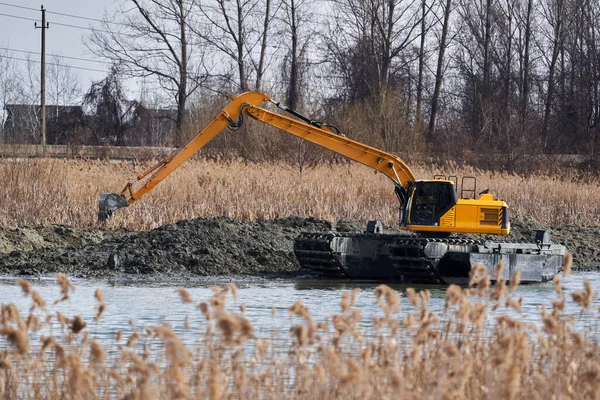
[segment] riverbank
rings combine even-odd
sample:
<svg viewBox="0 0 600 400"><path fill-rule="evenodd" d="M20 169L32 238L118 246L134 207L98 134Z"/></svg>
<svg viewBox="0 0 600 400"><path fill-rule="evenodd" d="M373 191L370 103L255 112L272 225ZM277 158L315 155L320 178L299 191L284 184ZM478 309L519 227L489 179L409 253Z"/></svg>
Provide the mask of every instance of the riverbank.
<svg viewBox="0 0 600 400"><path fill-rule="evenodd" d="M340 221L336 224L313 218L290 217L256 222L238 221L223 217L184 220L147 231L137 231L129 229L77 228L57 225L44 227L0 228L0 275L41 275L61 272L72 276L108 278L131 275L164 276L275 275L285 275L302 273L293 253L293 241L301 232L362 231L362 223L350 220ZM600 237L600 227L559 226L551 229L554 242L565 244L574 255L574 270L590 271L600 269L600 250L594 246ZM532 231L543 228L540 224L530 219L515 217L512 222L512 231L507 241L532 241ZM387 233L400 232L396 227L387 227Z"/></svg>

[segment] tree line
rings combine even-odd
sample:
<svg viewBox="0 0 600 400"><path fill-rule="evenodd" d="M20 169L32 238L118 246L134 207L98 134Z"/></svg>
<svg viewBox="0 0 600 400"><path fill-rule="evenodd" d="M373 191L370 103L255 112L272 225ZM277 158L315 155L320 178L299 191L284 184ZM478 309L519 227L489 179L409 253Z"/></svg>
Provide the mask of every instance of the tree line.
<svg viewBox="0 0 600 400"><path fill-rule="evenodd" d="M600 120L600 0L160 0L131 0L121 3L121 8L103 18L102 27L93 31L86 40L87 47L98 56L110 61L123 79L136 79L157 104L174 109L172 145L181 145L224 104L229 94L254 90L266 92L296 109L339 126L346 135L387 150L408 154L416 152L457 159L491 160L506 168L540 154L578 154L594 160L598 154L598 124ZM254 157L270 157L284 139L269 129L253 127L217 140L213 147ZM310 158L318 150L299 144L290 147L299 159Z"/></svg>

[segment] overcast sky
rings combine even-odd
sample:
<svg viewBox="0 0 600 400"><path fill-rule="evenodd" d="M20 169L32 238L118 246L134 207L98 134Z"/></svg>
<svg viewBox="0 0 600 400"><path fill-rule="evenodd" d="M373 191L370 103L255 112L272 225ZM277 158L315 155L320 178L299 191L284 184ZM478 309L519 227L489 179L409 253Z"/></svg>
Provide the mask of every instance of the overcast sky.
<svg viewBox="0 0 600 400"><path fill-rule="evenodd" d="M83 43L83 38L90 33L89 28L99 27L100 23L89 20L59 15L54 13L68 14L79 17L101 19L105 11L116 7L115 0L46 0L41 2L33 0L0 0L0 45L3 49L0 52L4 53L4 47L16 50L11 53L13 57L25 59L29 56L36 61L40 61L41 31L34 28L34 20L41 21L41 4L46 10L46 20L50 23L50 27L46 32L46 44L47 62L51 61L51 55L97 60L86 48ZM62 58L62 62L74 67L91 69L96 71L81 69L74 70L80 78L82 91L87 91L92 81L97 81L105 77L108 65L102 63ZM19 65L26 66L26 61L19 61ZM82 28L70 27L65 25L77 26Z"/></svg>

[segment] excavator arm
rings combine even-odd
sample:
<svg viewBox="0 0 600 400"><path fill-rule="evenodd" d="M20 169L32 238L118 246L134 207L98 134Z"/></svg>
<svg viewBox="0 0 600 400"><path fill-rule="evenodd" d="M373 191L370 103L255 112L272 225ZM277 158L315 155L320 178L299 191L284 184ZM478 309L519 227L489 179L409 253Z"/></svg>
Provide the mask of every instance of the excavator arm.
<svg viewBox="0 0 600 400"><path fill-rule="evenodd" d="M233 96L230 104L224 109L202 130L183 147L177 150L138 176L126 185L120 194L112 193L102 193L99 198L98 221L103 222L110 218L114 211L132 204L147 193L228 126L240 127L246 115L338 153L381 172L391 179L395 184L397 194L401 202L405 202L406 192L409 182L414 181L415 177L406 164L397 156L366 145L348 138L327 128L325 124L312 120L270 99L268 95L256 92L247 92L237 97ZM267 101L303 120L302 121L279 114L258 106ZM134 187L137 182L142 182L139 188Z"/></svg>

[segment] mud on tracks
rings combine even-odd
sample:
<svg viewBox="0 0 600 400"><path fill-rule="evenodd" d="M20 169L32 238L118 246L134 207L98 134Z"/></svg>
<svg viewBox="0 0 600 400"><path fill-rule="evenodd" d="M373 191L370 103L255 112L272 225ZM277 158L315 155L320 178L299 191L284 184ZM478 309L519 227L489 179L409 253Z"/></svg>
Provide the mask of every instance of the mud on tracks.
<svg viewBox="0 0 600 400"><path fill-rule="evenodd" d="M61 272L76 276L89 277L116 277L125 275L184 276L245 275L282 275L302 272L293 254L293 240L302 232L324 232L335 230L342 232L361 232L364 225L356 221L341 220L334 227L330 222L311 218L291 217L273 220L253 222L243 222L224 217L185 220L149 231L137 231L122 229L73 228L64 226L14 228L0 228L0 275L37 275ZM551 228L553 241L565 244L574 254L574 269L585 270L597 269L600 265L600 248L596 246L600 237L600 227L563 226ZM512 231L507 240L532 242L532 231L544 228L533 220L516 217L512 221ZM385 232L392 233L400 232L397 228L388 227Z"/></svg>

